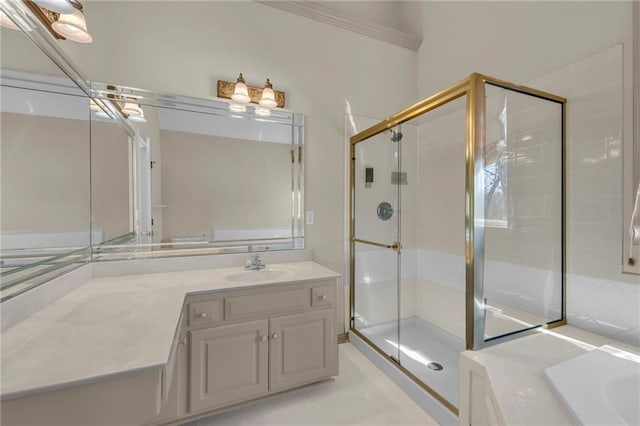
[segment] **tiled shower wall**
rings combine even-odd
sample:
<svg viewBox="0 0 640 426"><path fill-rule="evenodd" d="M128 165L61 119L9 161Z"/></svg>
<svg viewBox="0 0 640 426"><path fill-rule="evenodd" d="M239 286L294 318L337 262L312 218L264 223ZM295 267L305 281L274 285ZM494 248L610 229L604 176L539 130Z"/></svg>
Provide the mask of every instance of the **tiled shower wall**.
<svg viewBox="0 0 640 426"><path fill-rule="evenodd" d="M640 346L640 276L622 273L622 239L624 228L622 221L622 194L623 86L623 45L616 46L569 65L527 84L568 98L567 120L567 317L569 324Z"/></svg>

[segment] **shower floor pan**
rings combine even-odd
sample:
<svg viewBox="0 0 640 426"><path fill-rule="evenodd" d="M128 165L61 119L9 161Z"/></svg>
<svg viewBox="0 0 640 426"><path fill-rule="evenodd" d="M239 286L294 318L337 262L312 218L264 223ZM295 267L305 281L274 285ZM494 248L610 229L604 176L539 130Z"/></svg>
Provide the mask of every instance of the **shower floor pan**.
<svg viewBox="0 0 640 426"><path fill-rule="evenodd" d="M382 351L399 359L401 365L455 406L459 406L459 355L466 348L463 340L454 336L418 317L410 317L400 321L400 344L397 340L397 323L394 321L360 329L360 333L378 346ZM430 362L438 363L444 368L438 371L427 367Z"/></svg>

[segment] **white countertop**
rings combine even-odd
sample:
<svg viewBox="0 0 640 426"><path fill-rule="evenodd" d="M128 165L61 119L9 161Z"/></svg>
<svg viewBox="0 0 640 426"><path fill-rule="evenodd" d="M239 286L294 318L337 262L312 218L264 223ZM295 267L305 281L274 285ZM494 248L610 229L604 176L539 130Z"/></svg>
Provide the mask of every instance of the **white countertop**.
<svg viewBox="0 0 640 426"><path fill-rule="evenodd" d="M1 380L0 399L6 400L113 378L123 375L164 368L169 357L185 296L192 294L268 286L337 278L338 274L314 262L307 261L272 265L293 270L292 278L281 281L230 282L224 277L243 271L242 267L236 267L99 278L94 278L65 296L53 302L2 333L1 338Z"/></svg>
<svg viewBox="0 0 640 426"><path fill-rule="evenodd" d="M463 351L461 362L471 362L482 367L489 380L504 424L561 425L572 424L569 413L542 374L544 369L604 345L610 345L634 353L640 353L640 348L580 329L570 326L562 326L551 330L545 330L477 351Z"/></svg>

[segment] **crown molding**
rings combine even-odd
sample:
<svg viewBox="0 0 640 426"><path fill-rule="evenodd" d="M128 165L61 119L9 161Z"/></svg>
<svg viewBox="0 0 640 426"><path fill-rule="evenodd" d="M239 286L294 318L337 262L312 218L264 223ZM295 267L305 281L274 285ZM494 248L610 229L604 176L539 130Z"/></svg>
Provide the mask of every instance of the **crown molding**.
<svg viewBox="0 0 640 426"><path fill-rule="evenodd" d="M256 2L304 17L308 18L385 42L417 52L423 40L420 37L389 27L355 17L332 9L317 1L291 1L269 0L256 0Z"/></svg>

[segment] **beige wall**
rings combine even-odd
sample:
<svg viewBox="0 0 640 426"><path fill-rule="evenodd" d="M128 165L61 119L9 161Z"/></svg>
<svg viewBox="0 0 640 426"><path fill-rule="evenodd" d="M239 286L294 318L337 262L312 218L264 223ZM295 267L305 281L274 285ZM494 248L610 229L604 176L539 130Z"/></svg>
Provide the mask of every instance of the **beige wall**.
<svg viewBox="0 0 640 426"><path fill-rule="evenodd" d="M1 182L2 195L1 212L2 231L17 231L30 232L76 230L90 230L90 208L93 228L103 230L105 240L129 232L129 172L127 139L122 130L113 124L96 122L91 123L91 129L88 121L8 113L2 113L0 147L2 155ZM91 135L91 149L88 143ZM92 193L90 197L90 182Z"/></svg>
<svg viewBox="0 0 640 426"><path fill-rule="evenodd" d="M4 27L0 27L0 65L2 68L19 71L31 72L50 76L67 77L62 70L55 65L39 48L20 31L8 29Z"/></svg>
<svg viewBox="0 0 640 426"><path fill-rule="evenodd" d="M2 231L34 231L90 230L89 122L77 120L8 113L2 113L0 135L1 167L1 185L2 201L0 206Z"/></svg>
<svg viewBox="0 0 640 426"><path fill-rule="evenodd" d="M235 139L181 132L160 130L160 142L163 159L161 188L163 203L167 206L163 213L163 235L165 239L181 236L204 236L208 239L212 238L211 228L274 227L291 227L291 145Z"/></svg>
<svg viewBox="0 0 640 426"><path fill-rule="evenodd" d="M130 232L130 221L132 213L130 203L130 144L128 136L123 130L113 123L92 121L91 126L91 194L92 228L104 230L104 241Z"/></svg>

